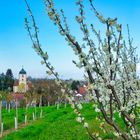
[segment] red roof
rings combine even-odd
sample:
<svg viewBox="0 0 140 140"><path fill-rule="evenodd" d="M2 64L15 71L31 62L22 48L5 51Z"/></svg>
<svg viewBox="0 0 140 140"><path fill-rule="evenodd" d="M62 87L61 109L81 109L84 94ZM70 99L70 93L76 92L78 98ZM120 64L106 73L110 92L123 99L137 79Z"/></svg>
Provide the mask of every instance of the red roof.
<svg viewBox="0 0 140 140"><path fill-rule="evenodd" d="M27 83L29 89L33 88L32 87L32 83L30 82Z"/></svg>
<svg viewBox="0 0 140 140"><path fill-rule="evenodd" d="M10 94L13 96L13 99L22 100L23 100L24 96L24 94L20 93L14 93Z"/></svg>
<svg viewBox="0 0 140 140"><path fill-rule="evenodd" d="M81 94L86 94L86 88L84 87L79 87L78 92Z"/></svg>

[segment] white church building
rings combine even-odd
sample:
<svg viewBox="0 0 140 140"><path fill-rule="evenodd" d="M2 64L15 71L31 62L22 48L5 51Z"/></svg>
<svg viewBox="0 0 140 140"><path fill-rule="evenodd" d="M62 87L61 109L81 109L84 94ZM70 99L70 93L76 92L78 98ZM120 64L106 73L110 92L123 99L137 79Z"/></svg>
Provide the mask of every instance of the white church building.
<svg viewBox="0 0 140 140"><path fill-rule="evenodd" d="M32 86L32 83L27 80L27 75L26 71L22 68L20 72L19 73L19 80L15 81L13 88L13 92L16 93L24 93L28 91Z"/></svg>

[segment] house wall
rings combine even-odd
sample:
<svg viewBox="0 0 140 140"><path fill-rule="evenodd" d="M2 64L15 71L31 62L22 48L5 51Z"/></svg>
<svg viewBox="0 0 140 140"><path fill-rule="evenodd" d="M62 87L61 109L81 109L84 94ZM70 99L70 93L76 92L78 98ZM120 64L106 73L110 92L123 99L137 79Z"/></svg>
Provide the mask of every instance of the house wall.
<svg viewBox="0 0 140 140"><path fill-rule="evenodd" d="M14 86L13 89L14 92L18 92L18 86Z"/></svg>
<svg viewBox="0 0 140 140"><path fill-rule="evenodd" d="M25 86L25 89L22 91L26 92L27 90L27 75L25 74L19 74L19 85L22 84L26 85Z"/></svg>

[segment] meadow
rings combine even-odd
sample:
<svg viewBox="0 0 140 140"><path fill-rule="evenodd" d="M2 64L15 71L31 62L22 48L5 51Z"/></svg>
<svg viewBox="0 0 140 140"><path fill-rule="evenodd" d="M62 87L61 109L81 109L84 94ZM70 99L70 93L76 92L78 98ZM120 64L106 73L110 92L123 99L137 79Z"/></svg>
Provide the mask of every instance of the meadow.
<svg viewBox="0 0 140 140"><path fill-rule="evenodd" d="M65 108L62 104L59 109L58 111L55 106L45 107L43 107L43 118L39 118L40 110L40 108L37 108L37 119L34 121L32 121L32 113L34 112L34 108L29 108L28 113L29 122L28 126L24 126L23 128L19 128L19 129L9 134L4 136L1 140L90 140L85 128L79 123L76 120L76 116L75 114L69 105ZM105 125L106 132L104 132L99 128L100 124L100 120L96 118L100 116L94 111L92 104L84 104L84 106L82 110L81 110L85 118L90 125L89 127L92 132L98 134L96 135L100 134L102 137L102 139L117 139L112 133L110 128L108 127L110 126ZM9 114L7 110L3 110L2 115L3 113L4 130L9 130L13 128L14 128L14 121L15 111L13 108ZM25 109L19 109L18 114L19 121L18 121L20 125L24 124L24 119ZM120 122L116 114L116 116L117 120L123 128L123 122Z"/></svg>

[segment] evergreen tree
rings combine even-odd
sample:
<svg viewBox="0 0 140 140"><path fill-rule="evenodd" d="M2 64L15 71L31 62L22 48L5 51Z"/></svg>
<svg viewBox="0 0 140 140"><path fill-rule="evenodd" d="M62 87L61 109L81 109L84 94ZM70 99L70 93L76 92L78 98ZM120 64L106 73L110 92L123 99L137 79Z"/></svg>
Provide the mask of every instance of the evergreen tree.
<svg viewBox="0 0 140 140"><path fill-rule="evenodd" d="M10 90L9 91L13 90L13 86L14 82L13 74L11 69L8 69L5 76L6 82L6 90Z"/></svg>
<svg viewBox="0 0 140 140"><path fill-rule="evenodd" d="M80 83L81 82L77 81L74 80L71 85L71 89L74 90L78 90L79 85L80 87Z"/></svg>
<svg viewBox="0 0 140 140"><path fill-rule="evenodd" d="M6 85L5 82L5 75L6 74L2 73L0 75L0 90L3 90L1 91L5 90Z"/></svg>
<svg viewBox="0 0 140 140"><path fill-rule="evenodd" d="M12 79L13 79L13 74L11 69L8 69L6 73L6 76Z"/></svg>

